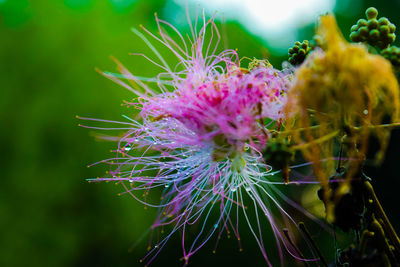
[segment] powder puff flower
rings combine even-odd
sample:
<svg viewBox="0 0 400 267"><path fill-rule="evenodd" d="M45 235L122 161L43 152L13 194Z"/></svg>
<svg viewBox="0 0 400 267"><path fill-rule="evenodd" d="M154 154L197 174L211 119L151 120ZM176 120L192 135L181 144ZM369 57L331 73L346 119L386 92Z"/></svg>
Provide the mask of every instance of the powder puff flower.
<svg viewBox="0 0 400 267"><path fill-rule="evenodd" d="M352 159L351 164L347 165L346 181L340 184L335 202L344 194L350 190L350 182L358 173L368 148L369 138L372 134L379 141L380 147L376 156L377 161L381 161L389 140L391 123L398 123L400 114L400 105L399 86L390 62L380 56L368 53L367 48L361 44L352 44L345 41L337 25L335 18L331 14L320 17L320 24L317 32L320 39L321 48L312 52L304 63L296 70L293 80L292 87L288 94L287 114L293 114L288 118L287 129L307 160L314 163L314 172L324 189L325 194L324 199L327 204L327 215L328 221L334 221L334 204L329 201L332 192L329 188L329 179L334 172L335 161L321 161L335 156L335 142L343 145L342 149L347 157Z"/></svg>
<svg viewBox="0 0 400 267"><path fill-rule="evenodd" d="M170 227L171 231L162 238L155 241L144 261L150 263L172 235L180 229L183 233L182 238L183 258L185 262L215 234L220 238L223 232L233 232L240 244L239 217L245 218L268 264L271 265L267 253L269 245L264 243L261 232L269 226L261 225L259 218L265 216L274 234L282 263L283 261L283 245L294 258L301 258L295 247L283 237L280 226L282 220L296 228L293 220L275 199L279 197L291 205L298 207L281 193L274 184L283 183L269 180L274 173L264 161L260 151L264 148L271 134L264 124L275 125L274 121L282 120L289 79L289 75L267 66L259 66L249 71L240 68L236 51L228 50L215 54L220 37L213 19L206 21L203 16L201 29L197 32L197 22L192 29L192 36L188 42L174 27L156 16L159 33L159 37L144 29L150 35L170 50L181 61L173 70L143 34L134 30L153 50L161 63L152 62L164 71L154 79L139 78L133 75L117 61L121 74L105 72L104 75L130 90L138 97L136 102L127 104L141 109L139 120L126 117L128 121L119 123L126 126L127 131L122 137L108 138L118 141L117 157L105 161L113 166L109 177L95 179L95 181L116 181L122 184L128 194L148 206L159 208L159 214L152 227L153 231ZM147 199L149 192L157 191L162 189L161 203L153 203ZM185 235L194 223L201 226L194 239L189 242ZM162 28L167 27L179 36L179 45ZM272 216L271 206L276 206L281 216ZM157 82L157 88L151 88L144 80ZM213 36L217 36L217 41L213 43ZM250 206L244 205L247 200Z"/></svg>

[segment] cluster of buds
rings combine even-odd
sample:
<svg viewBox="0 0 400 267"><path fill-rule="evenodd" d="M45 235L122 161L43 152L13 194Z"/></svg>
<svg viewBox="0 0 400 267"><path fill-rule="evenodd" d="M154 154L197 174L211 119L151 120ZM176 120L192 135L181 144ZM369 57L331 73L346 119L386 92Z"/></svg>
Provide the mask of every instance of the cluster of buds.
<svg viewBox="0 0 400 267"><path fill-rule="evenodd" d="M351 27L350 39L354 42L364 42L372 46L376 46L380 49L386 49L389 45L395 41L395 25L390 22L386 17L382 17L377 19L378 12L376 8L371 7L366 10L366 15L367 19L359 19L356 24Z"/></svg>
<svg viewBox="0 0 400 267"><path fill-rule="evenodd" d="M381 55L386 59L390 61L394 67L400 67L400 48L396 46L391 46L381 51Z"/></svg>
<svg viewBox="0 0 400 267"><path fill-rule="evenodd" d="M291 49L290 47L288 51L288 56L289 56L288 60L291 64L295 66L301 64L305 59L310 52L311 52L312 48L308 40L304 40L304 41L300 43L298 40Z"/></svg>

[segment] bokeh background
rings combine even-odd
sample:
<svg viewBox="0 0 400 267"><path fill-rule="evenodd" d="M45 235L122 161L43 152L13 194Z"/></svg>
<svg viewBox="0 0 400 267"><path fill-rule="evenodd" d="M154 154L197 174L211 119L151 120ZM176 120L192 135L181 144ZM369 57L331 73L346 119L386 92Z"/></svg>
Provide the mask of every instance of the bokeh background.
<svg viewBox="0 0 400 267"><path fill-rule="evenodd" d="M2 174L0 189L0 266L142 266L138 260L146 253L148 230L155 216L155 210L147 209L129 197L118 197L121 187L106 183L90 184L84 179L101 176L107 167L86 168L88 164L110 157L113 144L96 140L94 131L78 127L77 115L118 120L128 111L119 104L132 98L129 92L98 74L94 69L114 70L115 66L108 56L113 55L123 62L134 74L151 75L157 72L147 61L127 55L132 52L151 53L144 43L130 30L140 24L155 32L154 12L176 25L182 32L188 32L183 1L175 0L0 0L0 128L0 169ZM311 39L317 15L327 11L334 12L345 35L368 6L376 6L381 14L400 26L400 1L378 1L346 0L316 1L260 0L238 1L189 1L190 10L205 8L208 15L216 10L225 45L237 49L241 56L266 58L278 68L285 59L288 47L296 40ZM243 239L244 251L239 252L236 240L224 238L216 254L212 253L214 240L191 259L190 266L265 266L264 261L251 235L245 232ZM370 170L377 191L396 229L400 230L400 223L396 196L399 189L399 132L395 130L385 163L381 167ZM182 266L178 234L154 262L151 266ZM326 239L321 246L328 255L334 255L333 239Z"/></svg>

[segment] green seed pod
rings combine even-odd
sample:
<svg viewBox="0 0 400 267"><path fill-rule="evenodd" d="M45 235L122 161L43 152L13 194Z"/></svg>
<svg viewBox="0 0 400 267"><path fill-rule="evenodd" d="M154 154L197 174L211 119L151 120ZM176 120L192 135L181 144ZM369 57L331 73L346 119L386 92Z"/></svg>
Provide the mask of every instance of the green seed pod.
<svg viewBox="0 0 400 267"><path fill-rule="evenodd" d="M380 17L378 21L380 25L388 25L389 24L389 20L385 17Z"/></svg>
<svg viewBox="0 0 400 267"><path fill-rule="evenodd" d="M372 30L373 29L377 29L379 25L378 21L375 19L370 19L367 24L368 28L368 29Z"/></svg>
<svg viewBox="0 0 400 267"><path fill-rule="evenodd" d="M351 28L351 32L354 32L358 30L359 28L359 26L357 25L353 25Z"/></svg>
<svg viewBox="0 0 400 267"><path fill-rule="evenodd" d="M365 13L367 18L370 19L375 19L377 17L378 13L377 9L373 7L369 7L366 11Z"/></svg>

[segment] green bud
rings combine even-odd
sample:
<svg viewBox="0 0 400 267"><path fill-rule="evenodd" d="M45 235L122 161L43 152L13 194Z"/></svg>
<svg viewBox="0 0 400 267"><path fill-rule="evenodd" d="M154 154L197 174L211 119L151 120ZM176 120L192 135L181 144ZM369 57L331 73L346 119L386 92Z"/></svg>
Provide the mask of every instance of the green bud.
<svg viewBox="0 0 400 267"><path fill-rule="evenodd" d="M357 31L359 27L357 26L359 25L353 25L351 28L351 32L353 32Z"/></svg>
<svg viewBox="0 0 400 267"><path fill-rule="evenodd" d="M367 20L363 19L359 19L357 22L357 24L359 27L366 26L367 26L367 22L368 24Z"/></svg>
<svg viewBox="0 0 400 267"><path fill-rule="evenodd" d="M385 17L380 17L378 21L380 25L388 25L389 24L389 20Z"/></svg>
<svg viewBox="0 0 400 267"><path fill-rule="evenodd" d="M372 29L377 29L379 25L378 21L375 19L371 19L367 22L369 23L367 24L369 29L371 30Z"/></svg>
<svg viewBox="0 0 400 267"><path fill-rule="evenodd" d="M396 26L393 24L391 23L387 26L389 26L390 33L394 33L396 29Z"/></svg>
<svg viewBox="0 0 400 267"><path fill-rule="evenodd" d="M293 48L293 50L296 54L298 52L300 48L298 47L300 46L295 45Z"/></svg>
<svg viewBox="0 0 400 267"><path fill-rule="evenodd" d="M298 41L296 41L295 44L297 46L301 46L301 43Z"/></svg>
<svg viewBox="0 0 400 267"><path fill-rule="evenodd" d="M369 35L369 31L367 27L365 26L361 27L360 27L358 31L358 32L360 36L361 37L365 37L365 38Z"/></svg>
<svg viewBox="0 0 400 267"><path fill-rule="evenodd" d="M393 33L392 33L388 35L388 41L389 43L393 43L395 41L396 35Z"/></svg>
<svg viewBox="0 0 400 267"><path fill-rule="evenodd" d="M351 32L350 37L350 39L354 42L361 42L362 40L362 39L359 33L357 32L353 32L355 31Z"/></svg>
<svg viewBox="0 0 400 267"><path fill-rule="evenodd" d="M373 7L369 7L366 11L365 13L367 18L370 19L375 19L377 17L378 13L377 9Z"/></svg>
<svg viewBox="0 0 400 267"><path fill-rule="evenodd" d="M378 40L380 36L380 32L376 29L372 30L371 30L369 34L369 38L374 42L378 41Z"/></svg>
<svg viewBox="0 0 400 267"><path fill-rule="evenodd" d="M384 35L388 34L390 30L388 26L387 25L383 25L379 27L379 30L382 35Z"/></svg>

